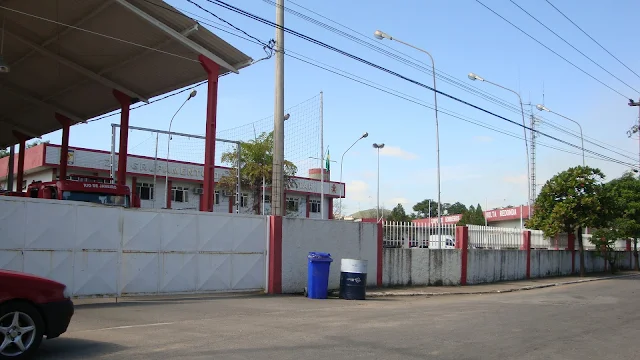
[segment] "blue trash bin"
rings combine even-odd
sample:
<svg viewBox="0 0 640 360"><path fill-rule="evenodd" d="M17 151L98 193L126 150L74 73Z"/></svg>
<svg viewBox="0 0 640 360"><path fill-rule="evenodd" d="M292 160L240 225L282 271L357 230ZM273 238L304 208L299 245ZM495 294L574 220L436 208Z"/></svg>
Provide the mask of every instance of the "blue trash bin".
<svg viewBox="0 0 640 360"><path fill-rule="evenodd" d="M326 299L328 296L328 288L330 265L333 260L329 253L315 252L309 252L308 257L308 270L307 293L308 298L315 299Z"/></svg>

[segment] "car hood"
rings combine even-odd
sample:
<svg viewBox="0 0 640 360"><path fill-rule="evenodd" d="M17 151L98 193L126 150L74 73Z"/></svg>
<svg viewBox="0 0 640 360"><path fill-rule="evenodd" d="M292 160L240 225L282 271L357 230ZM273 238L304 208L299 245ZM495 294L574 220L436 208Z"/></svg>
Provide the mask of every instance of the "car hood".
<svg viewBox="0 0 640 360"><path fill-rule="evenodd" d="M0 277L9 277L18 278L25 281L32 282L48 283L49 284L61 286L65 286L65 285L56 281L43 277L27 273L9 270L0 269Z"/></svg>

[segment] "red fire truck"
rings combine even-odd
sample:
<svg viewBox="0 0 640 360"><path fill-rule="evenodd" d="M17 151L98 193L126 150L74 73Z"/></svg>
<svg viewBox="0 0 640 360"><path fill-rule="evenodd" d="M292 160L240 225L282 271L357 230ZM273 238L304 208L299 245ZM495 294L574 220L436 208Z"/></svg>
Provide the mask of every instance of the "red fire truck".
<svg viewBox="0 0 640 360"><path fill-rule="evenodd" d="M60 180L48 182L35 181L28 185L26 193L16 192L8 192L3 195L10 196L21 196L35 198L90 202L109 206L134 207L139 207L139 201L137 196L131 196L131 192L128 186L122 185L112 184L110 178L80 175L69 175L73 180Z"/></svg>

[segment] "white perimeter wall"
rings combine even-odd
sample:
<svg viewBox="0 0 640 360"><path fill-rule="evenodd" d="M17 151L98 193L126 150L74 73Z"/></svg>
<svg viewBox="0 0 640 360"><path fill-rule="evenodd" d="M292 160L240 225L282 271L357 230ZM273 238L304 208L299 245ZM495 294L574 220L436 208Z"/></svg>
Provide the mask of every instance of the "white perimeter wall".
<svg viewBox="0 0 640 360"><path fill-rule="evenodd" d="M282 251L282 293L295 293L302 292L307 283L307 254L312 251L330 253L333 259L331 266L329 281L329 289L339 288L340 267L341 259L346 258L368 260L367 286L376 286L377 268L377 228L375 223L360 223L337 221L290 218L283 218Z"/></svg>
<svg viewBox="0 0 640 360"><path fill-rule="evenodd" d="M47 277L66 284L75 296L171 293L263 289L266 281L265 260L268 226L267 217L163 210L125 209L78 202L3 197L0 201L0 268L21 271Z"/></svg>
<svg viewBox="0 0 640 360"><path fill-rule="evenodd" d="M473 284L495 282L500 281L526 279L526 262L527 252L518 250L492 250L468 249L467 276L467 284Z"/></svg>
<svg viewBox="0 0 640 360"><path fill-rule="evenodd" d="M417 248L413 249L407 249L385 248L383 251L383 286L425 285L442 286L459 285L461 272L461 250L445 249L440 250L424 249Z"/></svg>

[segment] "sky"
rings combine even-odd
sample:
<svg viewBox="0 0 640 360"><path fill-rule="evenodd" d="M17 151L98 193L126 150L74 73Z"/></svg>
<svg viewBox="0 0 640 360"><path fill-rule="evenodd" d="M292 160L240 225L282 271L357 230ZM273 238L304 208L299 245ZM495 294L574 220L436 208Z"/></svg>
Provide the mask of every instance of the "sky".
<svg viewBox="0 0 640 360"><path fill-rule="evenodd" d="M481 0L489 7L579 67L622 94L617 94L532 40L474 0L427 1L331 0L285 0L285 6L327 23L368 42L402 52L430 66L428 56L395 41L373 39L372 33L378 29L433 54L437 71L474 90L481 90L519 108L517 95L485 82L471 82L467 77L469 71L520 94L527 112L542 102L551 110L581 123L585 135L605 148L586 143L585 148L629 163L638 164L638 139L628 139L626 132L638 119L638 108L627 106L628 98L638 99L639 93L615 79L536 22L508 0ZM344 151L366 131L370 134L344 156L342 180L346 183L345 214L376 207L378 163L373 143L385 143L379 159L380 205L390 209L401 202L408 212L420 200L437 197L437 164L434 110L390 95L286 56L285 61L285 109L323 94L324 146L330 148L332 180L340 180L340 160ZM444 114L449 110L473 121L485 123L501 131L523 136L523 128L438 94L441 200L493 207L527 204L527 159L524 141ZM631 69L640 73L640 51L634 42L637 2L630 0L605 1L549 0ZM274 116L274 56L219 80L217 126L222 131ZM285 35L285 48L414 97L432 107L434 92L291 35ZM640 78L616 61L543 0L513 0L600 65L636 89L640 89ZM288 13L284 26L423 83L432 84L431 76ZM538 190L554 174L581 163L580 150L540 135L537 145L536 175ZM186 93L131 111L131 125L164 129L185 98ZM111 142L111 124L120 121L116 116L72 127L70 145L109 149ZM206 106L206 86L198 87L199 95L187 103L176 117L171 130L195 135L204 133ZM265 42L275 37L275 29L202 0L193 1L249 34ZM521 124L521 113L510 111L438 78L437 89ZM581 140L551 127L560 126L578 132L576 124L548 112L538 130L578 146ZM233 5L274 22L276 7L262 0L228 1ZM263 47L210 27L212 31L254 59L265 57ZM286 138L299 149L317 140L313 126L298 126ZM587 158L587 165L600 168L611 179L621 175L629 166ZM171 5L218 23L222 22L185 0L168 0ZM367 36L363 37L304 10L298 4ZM42 137L54 143L60 143L60 131ZM546 146L548 145L577 153L572 155ZM612 144L620 154L609 153ZM298 150L305 157L309 150Z"/></svg>

